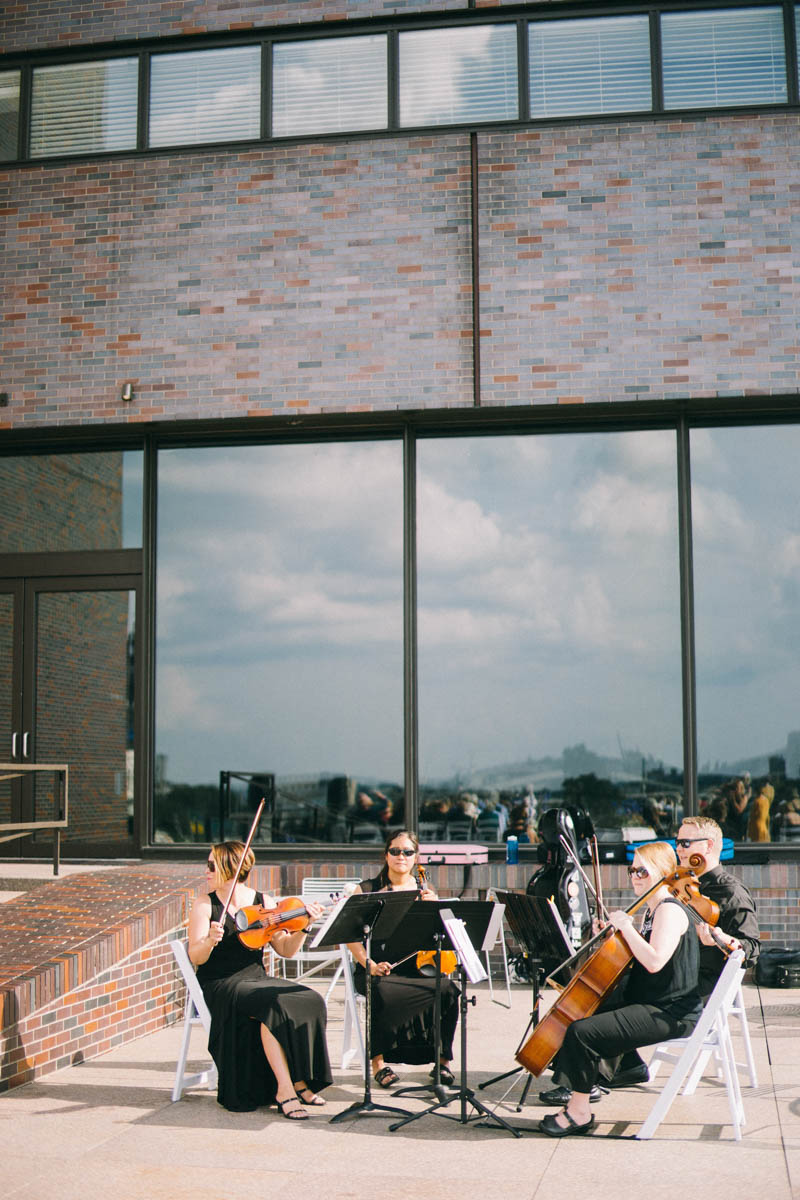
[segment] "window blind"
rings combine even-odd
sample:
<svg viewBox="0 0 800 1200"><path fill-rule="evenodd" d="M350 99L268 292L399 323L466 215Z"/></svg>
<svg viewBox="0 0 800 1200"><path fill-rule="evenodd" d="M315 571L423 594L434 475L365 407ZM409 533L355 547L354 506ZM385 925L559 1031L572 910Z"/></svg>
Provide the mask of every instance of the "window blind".
<svg viewBox="0 0 800 1200"><path fill-rule="evenodd" d="M663 59L664 103L666 109L720 107L757 103L783 102L787 101L787 88L782 11L775 6L711 11L661 14Z"/></svg>
<svg viewBox="0 0 800 1200"><path fill-rule="evenodd" d="M137 132L138 58L133 57L36 68L33 73L31 111L31 157L135 149Z"/></svg>
<svg viewBox="0 0 800 1200"><path fill-rule="evenodd" d="M20 70L0 72L0 161L9 161L17 158L19 118Z"/></svg>
<svg viewBox="0 0 800 1200"><path fill-rule="evenodd" d="M401 32L399 39L400 122L403 127L515 119L518 113L517 41L516 26L508 24Z"/></svg>
<svg viewBox="0 0 800 1200"><path fill-rule="evenodd" d="M276 44L273 48L273 94L272 131L274 136L283 136L384 128L388 126L387 59L387 37L383 34Z"/></svg>
<svg viewBox="0 0 800 1200"><path fill-rule="evenodd" d="M151 63L149 146L183 145L254 139L260 137L261 83L261 48L258 44L240 47L153 55Z"/></svg>
<svg viewBox="0 0 800 1200"><path fill-rule="evenodd" d="M530 104L532 117L544 117L640 111L648 111L652 106L649 31L647 15L534 22L529 24Z"/></svg>

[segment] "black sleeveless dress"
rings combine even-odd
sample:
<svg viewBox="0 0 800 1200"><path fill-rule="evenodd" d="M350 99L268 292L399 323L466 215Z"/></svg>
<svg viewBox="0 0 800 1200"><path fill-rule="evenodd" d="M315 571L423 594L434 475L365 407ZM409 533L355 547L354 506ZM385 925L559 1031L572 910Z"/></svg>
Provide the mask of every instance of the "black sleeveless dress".
<svg viewBox="0 0 800 1200"><path fill-rule="evenodd" d="M212 1018L208 1047L219 1073L217 1101L231 1111L251 1111L276 1100L276 1080L264 1054L259 1027L264 1023L284 1050L292 1081L304 1080L315 1093L333 1082L326 1043L326 1010L323 998L316 991L291 981L266 976L261 950L250 950L239 941L231 914L226 915L224 936L206 963L200 964L196 973ZM210 894L212 921L219 921L223 907L215 893ZM254 904L263 903L262 893L256 893Z"/></svg>
<svg viewBox="0 0 800 1200"><path fill-rule="evenodd" d="M422 1064L433 1062L435 1057L434 1036L434 1010L436 978L421 974L412 958L396 967L390 976L373 976L371 998L371 1052L374 1057L381 1053L385 1061L393 1063ZM441 982L441 1020L440 1025L442 1057L449 1062L453 1057L453 1042L458 1019L460 988L446 976ZM366 969L356 963L354 971L354 986L362 996L366 992ZM360 882L362 892L379 891L382 885L379 878ZM374 942L371 955L376 962L384 960L383 944Z"/></svg>

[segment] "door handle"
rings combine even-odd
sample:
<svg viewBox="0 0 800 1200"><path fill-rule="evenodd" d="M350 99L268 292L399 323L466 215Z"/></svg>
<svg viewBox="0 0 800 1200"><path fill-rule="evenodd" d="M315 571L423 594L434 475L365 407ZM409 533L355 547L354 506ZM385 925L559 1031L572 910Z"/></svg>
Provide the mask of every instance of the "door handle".
<svg viewBox="0 0 800 1200"><path fill-rule="evenodd" d="M17 753L17 747L18 733L13 731L12 736L12 742L11 757L13 761L16 757Z"/></svg>
<svg viewBox="0 0 800 1200"><path fill-rule="evenodd" d="M23 759L28 758L28 750L29 732L23 732L22 755Z"/></svg>

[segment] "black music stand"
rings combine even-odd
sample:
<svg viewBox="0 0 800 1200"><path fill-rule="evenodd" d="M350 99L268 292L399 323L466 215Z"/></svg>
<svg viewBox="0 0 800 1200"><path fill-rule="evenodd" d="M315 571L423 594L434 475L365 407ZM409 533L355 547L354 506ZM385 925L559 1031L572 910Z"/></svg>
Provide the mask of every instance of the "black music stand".
<svg viewBox="0 0 800 1200"><path fill-rule="evenodd" d="M373 1102L371 1096L371 943L374 935L385 941L400 922L417 897L417 891L397 891L377 893L358 893L350 896L331 915L313 941L313 947L331 947L344 943L361 941L365 948L366 958L364 1064L364 1097L330 1119L330 1123L336 1123L350 1117L385 1112L409 1116L408 1110Z"/></svg>
<svg viewBox="0 0 800 1200"><path fill-rule="evenodd" d="M457 953L460 977L461 1057L459 1088L449 1094L440 1086L434 1089L438 1099L436 1103L389 1126L390 1131L394 1131L425 1115L436 1115L465 1124L472 1120L493 1121L517 1137L521 1134L479 1101L467 1082L467 1015L469 1002L475 1003L475 997L467 998L467 983L486 979L486 974L477 956L476 948L482 951L488 943L494 943L503 907L493 902L479 901L431 901L419 905L407 916L403 926L403 934L412 918L420 923L420 928L414 930L414 937L425 936L428 942L444 929L446 943ZM457 1099L461 1102L458 1116L438 1111ZM469 1107L475 1111L470 1116Z"/></svg>
<svg viewBox="0 0 800 1200"><path fill-rule="evenodd" d="M547 961L561 963L572 955L574 950L555 904L548 899L527 894L495 890L498 901L505 905L505 914L510 928L530 963L532 988L530 1018L517 1048L518 1053L539 1020L540 976ZM522 1067L515 1067L480 1084L483 1089L503 1080L520 1076L526 1069ZM527 1073L527 1077L516 1111L521 1111L533 1082L533 1075Z"/></svg>

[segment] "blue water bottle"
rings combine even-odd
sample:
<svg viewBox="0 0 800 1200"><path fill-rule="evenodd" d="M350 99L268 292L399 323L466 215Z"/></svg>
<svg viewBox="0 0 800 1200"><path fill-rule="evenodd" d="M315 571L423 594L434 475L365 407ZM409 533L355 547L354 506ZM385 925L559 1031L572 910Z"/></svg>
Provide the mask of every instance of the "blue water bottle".
<svg viewBox="0 0 800 1200"><path fill-rule="evenodd" d="M513 865L518 863L518 838L512 834L506 841L506 864Z"/></svg>

